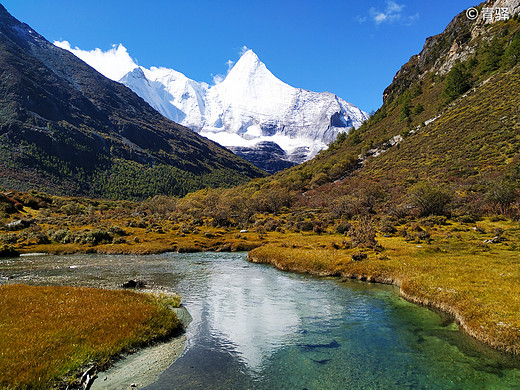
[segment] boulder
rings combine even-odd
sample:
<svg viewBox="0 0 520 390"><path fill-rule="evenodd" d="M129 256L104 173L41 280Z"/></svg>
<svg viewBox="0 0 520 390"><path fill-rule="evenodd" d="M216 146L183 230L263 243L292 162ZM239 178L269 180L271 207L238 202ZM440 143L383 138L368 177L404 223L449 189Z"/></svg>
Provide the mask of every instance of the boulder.
<svg viewBox="0 0 520 390"><path fill-rule="evenodd" d="M6 224L5 228L8 230L20 230L28 227L34 223L34 221L32 220L16 220Z"/></svg>
<svg viewBox="0 0 520 390"><path fill-rule="evenodd" d="M142 280L130 280L122 284L122 287L125 288L142 288L146 286L146 283Z"/></svg>

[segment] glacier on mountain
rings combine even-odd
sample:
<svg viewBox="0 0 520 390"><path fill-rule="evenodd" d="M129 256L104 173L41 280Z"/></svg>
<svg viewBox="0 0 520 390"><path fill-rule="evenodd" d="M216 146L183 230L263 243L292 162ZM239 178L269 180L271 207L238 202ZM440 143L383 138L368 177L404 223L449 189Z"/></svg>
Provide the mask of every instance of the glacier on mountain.
<svg viewBox="0 0 520 390"><path fill-rule="evenodd" d="M292 164L300 163L311 158L336 138L337 134L359 126L369 117L365 112L335 95L327 92L319 93L292 87L275 77L259 59L252 50L248 50L241 57L221 82L212 86L194 81L177 71L161 67L138 67L126 74L120 81L127 86L165 116L231 149L249 160L258 147L264 154L266 142L278 145L284 151L284 155L277 154L277 158L285 161L279 168L286 167L288 161ZM278 170L271 164L269 171ZM258 158L254 161L259 165Z"/></svg>

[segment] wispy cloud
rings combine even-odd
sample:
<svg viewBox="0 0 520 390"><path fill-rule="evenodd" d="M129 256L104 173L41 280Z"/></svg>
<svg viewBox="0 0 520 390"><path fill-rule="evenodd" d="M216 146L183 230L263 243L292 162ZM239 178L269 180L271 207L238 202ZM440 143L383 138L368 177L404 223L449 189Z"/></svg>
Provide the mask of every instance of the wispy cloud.
<svg viewBox="0 0 520 390"><path fill-rule="evenodd" d="M228 60L227 62L226 60L227 70L225 75L221 74L212 75L213 79L213 83L216 85L222 82L233 67L235 63L236 62L232 60ZM240 57L249 50L251 49L244 45L240 48L238 53Z"/></svg>
<svg viewBox="0 0 520 390"><path fill-rule="evenodd" d="M356 19L359 23L363 23L369 20L373 21L377 25L384 23L398 23L406 25L410 25L419 18L419 14L417 13L413 15L406 15L404 11L405 5L396 3L397 2L390 0L386 0L386 6L384 10L379 10L373 7L369 8L368 16L357 16Z"/></svg>
<svg viewBox="0 0 520 390"><path fill-rule="evenodd" d="M220 74L214 75L212 73L213 81L214 85L220 84L225 79L225 75Z"/></svg>
<svg viewBox="0 0 520 390"><path fill-rule="evenodd" d="M82 50L77 47L72 48L68 41L55 41L54 45L69 51L74 54L106 77L115 81L118 81L127 73L138 67L138 65L135 60L130 57L127 50L122 44L116 45L114 44L111 49L104 51L98 48L91 50Z"/></svg>
<svg viewBox="0 0 520 390"><path fill-rule="evenodd" d="M246 52L251 49L249 48L245 45L243 45L240 50L239 53L240 57L241 56Z"/></svg>

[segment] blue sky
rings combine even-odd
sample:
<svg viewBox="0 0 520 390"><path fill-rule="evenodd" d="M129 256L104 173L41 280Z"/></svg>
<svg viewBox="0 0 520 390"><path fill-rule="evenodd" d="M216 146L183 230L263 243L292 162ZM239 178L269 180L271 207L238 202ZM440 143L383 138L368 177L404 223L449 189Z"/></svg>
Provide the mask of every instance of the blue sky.
<svg viewBox="0 0 520 390"><path fill-rule="evenodd" d="M290 85L311 90L332 92L368 112L381 107L383 91L404 62L421 50L426 37L440 33L456 14L478 3L471 0L442 0L438 1L414 0L370 0L366 1L334 0L258 0L254 1L198 0L152 0L148 1L118 0L0 0L10 13L20 20L28 24L50 41L65 40L84 50L110 50L114 44L123 44L132 58L144 67L163 66L178 70L194 80L212 83L213 76L226 73L229 61L236 61L243 46L253 49L274 75Z"/></svg>

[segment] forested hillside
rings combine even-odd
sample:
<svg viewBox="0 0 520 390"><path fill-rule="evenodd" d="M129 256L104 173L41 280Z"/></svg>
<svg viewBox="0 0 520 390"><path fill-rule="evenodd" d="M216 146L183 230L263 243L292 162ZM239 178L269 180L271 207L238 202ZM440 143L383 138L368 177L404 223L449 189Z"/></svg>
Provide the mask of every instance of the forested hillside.
<svg viewBox="0 0 520 390"><path fill-rule="evenodd" d="M39 189L58 194L130 199L143 199L156 194L182 195L204 187L230 186L243 183L254 177L264 176L263 172L213 142L163 117L125 86L107 79L72 54L53 45L28 26L15 19L0 5L0 184L8 188L27 189Z"/></svg>

